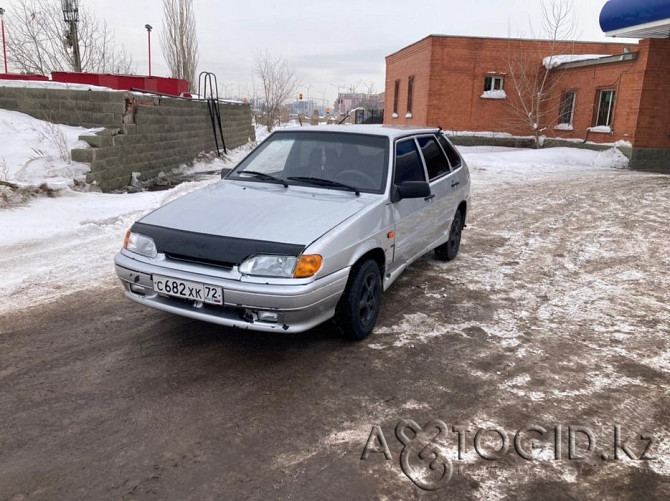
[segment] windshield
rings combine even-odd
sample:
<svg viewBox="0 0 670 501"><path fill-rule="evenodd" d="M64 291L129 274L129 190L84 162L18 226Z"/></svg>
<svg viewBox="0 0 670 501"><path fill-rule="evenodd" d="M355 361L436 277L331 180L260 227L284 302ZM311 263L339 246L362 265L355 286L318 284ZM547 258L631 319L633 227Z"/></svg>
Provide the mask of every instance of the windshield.
<svg viewBox="0 0 670 501"><path fill-rule="evenodd" d="M388 160L388 141L386 137L348 133L308 132L277 132L264 141L260 146L231 172L227 179L241 179L262 182L280 182L292 185L311 185L326 189L355 189L363 192L384 193Z"/></svg>

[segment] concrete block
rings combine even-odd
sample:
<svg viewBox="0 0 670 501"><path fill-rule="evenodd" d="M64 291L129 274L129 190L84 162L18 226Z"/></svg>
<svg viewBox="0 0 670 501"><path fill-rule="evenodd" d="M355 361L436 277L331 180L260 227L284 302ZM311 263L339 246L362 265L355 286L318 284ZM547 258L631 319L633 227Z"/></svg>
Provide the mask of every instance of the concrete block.
<svg viewBox="0 0 670 501"><path fill-rule="evenodd" d="M71 152L71 156L73 161L86 163L90 163L95 159L94 153L94 149L72 149Z"/></svg>

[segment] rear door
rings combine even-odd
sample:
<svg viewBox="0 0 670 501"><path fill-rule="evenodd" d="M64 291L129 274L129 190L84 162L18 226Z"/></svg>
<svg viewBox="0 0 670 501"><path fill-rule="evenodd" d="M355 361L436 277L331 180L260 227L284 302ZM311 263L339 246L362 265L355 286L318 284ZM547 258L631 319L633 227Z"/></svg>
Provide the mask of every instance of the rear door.
<svg viewBox="0 0 670 501"><path fill-rule="evenodd" d="M395 223L395 262L399 265L412 260L423 252L430 243L432 236L432 224L429 213L433 202L433 197L413 199L404 199L397 202L392 205ZM396 186L407 181L427 181L426 174L416 141L412 138L396 141L395 148L395 161L393 181Z"/></svg>
<svg viewBox="0 0 670 501"><path fill-rule="evenodd" d="M467 169L464 165L463 159L443 133L438 134L438 141L448 157L451 169L451 173L448 180L448 184L450 189L450 197L453 201L454 209L456 209L460 203L468 198L469 194L469 173Z"/></svg>
<svg viewBox="0 0 670 501"><path fill-rule="evenodd" d="M444 236L448 234L455 211L458 204L456 191L451 186L454 177L448 160L442 147L438 142L438 137L433 134L418 136L417 140L424 160L432 194L434 199L427 213L432 223L430 237L428 245L436 245L439 241L444 240Z"/></svg>

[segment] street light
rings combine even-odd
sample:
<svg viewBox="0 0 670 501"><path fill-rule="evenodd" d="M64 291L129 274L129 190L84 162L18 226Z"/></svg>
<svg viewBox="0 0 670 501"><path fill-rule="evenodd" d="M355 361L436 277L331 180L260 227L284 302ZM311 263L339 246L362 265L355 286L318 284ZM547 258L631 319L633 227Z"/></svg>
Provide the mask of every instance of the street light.
<svg viewBox="0 0 670 501"><path fill-rule="evenodd" d="M9 73L8 72L8 67L6 51L5 29L4 28L4 15L5 11L4 8L0 8L0 22L2 29L2 37L3 53L4 69L5 74Z"/></svg>
<svg viewBox="0 0 670 501"><path fill-rule="evenodd" d="M151 53L151 36L152 26L146 23L145 28L147 30L148 36L148 47L149 67L149 77L153 76L152 75Z"/></svg>
<svg viewBox="0 0 670 501"><path fill-rule="evenodd" d="M62 0L62 8L64 21L68 27L68 31L65 38L67 45L73 49L73 66L75 72L81 72L81 61L78 38L77 24L79 19L78 0Z"/></svg>

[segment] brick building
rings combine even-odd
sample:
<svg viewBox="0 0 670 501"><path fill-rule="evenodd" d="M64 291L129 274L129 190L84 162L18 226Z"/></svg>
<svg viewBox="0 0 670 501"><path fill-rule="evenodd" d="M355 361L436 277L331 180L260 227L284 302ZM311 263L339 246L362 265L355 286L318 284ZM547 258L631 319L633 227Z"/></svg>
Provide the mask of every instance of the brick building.
<svg viewBox="0 0 670 501"><path fill-rule="evenodd" d="M573 42L552 46L550 41L463 37L431 35L391 55L386 58L386 124L441 126L445 130L510 133L516 135L530 135L534 132L525 117L519 117L520 102L517 82L520 74L542 78L546 65L551 66L546 87L549 91L541 107L539 129L544 136L560 139L575 139L600 143L611 143L621 140L629 142L633 148L631 162L633 168L664 170L668 168L663 160L670 157L670 80L666 74L670 64L670 39L643 39L638 44ZM559 54L550 61L544 58Z"/></svg>

